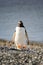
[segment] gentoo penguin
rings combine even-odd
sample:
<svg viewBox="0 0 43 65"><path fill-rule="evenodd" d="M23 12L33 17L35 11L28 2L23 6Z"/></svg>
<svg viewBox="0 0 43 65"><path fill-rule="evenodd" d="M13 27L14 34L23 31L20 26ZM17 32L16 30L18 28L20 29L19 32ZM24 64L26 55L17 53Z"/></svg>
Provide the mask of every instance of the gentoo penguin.
<svg viewBox="0 0 43 65"><path fill-rule="evenodd" d="M17 49L20 49L28 47L27 46L28 43L29 45L29 41L26 29L25 28L22 21L19 21L18 24L17 28L16 26L16 31L13 35L13 41L15 42Z"/></svg>

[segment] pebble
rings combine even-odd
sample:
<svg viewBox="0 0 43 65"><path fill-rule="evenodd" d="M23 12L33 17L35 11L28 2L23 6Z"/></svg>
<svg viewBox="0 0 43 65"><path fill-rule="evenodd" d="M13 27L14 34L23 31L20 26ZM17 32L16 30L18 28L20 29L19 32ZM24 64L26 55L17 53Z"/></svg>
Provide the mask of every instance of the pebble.
<svg viewBox="0 0 43 65"><path fill-rule="evenodd" d="M36 49L31 49L27 51L22 50L24 51L11 50L8 50L4 48L4 49L1 48L0 51L0 65L43 65L43 50L42 52L43 49L42 48L38 49L34 48ZM15 51L16 51L16 52L15 53ZM1 50L1 49L2 49L2 50ZM3 50L3 52L2 51Z"/></svg>

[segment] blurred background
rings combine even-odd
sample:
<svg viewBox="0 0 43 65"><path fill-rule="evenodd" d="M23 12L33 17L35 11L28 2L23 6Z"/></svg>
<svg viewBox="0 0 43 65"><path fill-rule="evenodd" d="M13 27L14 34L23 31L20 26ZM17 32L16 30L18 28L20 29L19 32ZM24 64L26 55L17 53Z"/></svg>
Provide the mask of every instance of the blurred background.
<svg viewBox="0 0 43 65"><path fill-rule="evenodd" d="M17 26L17 22L20 20L22 20L24 24L24 25L26 28L28 34L29 40L34 41L42 41L43 43L43 0L0 0L0 39L2 39L11 40L12 36L15 31L15 27Z"/></svg>

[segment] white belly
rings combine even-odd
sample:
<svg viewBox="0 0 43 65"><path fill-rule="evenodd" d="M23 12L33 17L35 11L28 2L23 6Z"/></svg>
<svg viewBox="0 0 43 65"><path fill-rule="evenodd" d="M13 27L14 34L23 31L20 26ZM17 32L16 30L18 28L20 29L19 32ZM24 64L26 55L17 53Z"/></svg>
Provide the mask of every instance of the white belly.
<svg viewBox="0 0 43 65"><path fill-rule="evenodd" d="M25 33L25 29L24 28L16 27L16 31L15 42L17 44L27 44L26 41Z"/></svg>

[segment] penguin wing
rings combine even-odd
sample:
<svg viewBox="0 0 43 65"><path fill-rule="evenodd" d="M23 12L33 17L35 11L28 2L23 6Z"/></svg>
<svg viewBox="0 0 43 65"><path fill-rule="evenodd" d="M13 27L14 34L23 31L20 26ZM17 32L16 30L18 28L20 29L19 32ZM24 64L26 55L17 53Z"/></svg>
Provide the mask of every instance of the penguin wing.
<svg viewBox="0 0 43 65"><path fill-rule="evenodd" d="M27 41L27 44L29 44L29 40L28 35L26 30L25 28L25 33Z"/></svg>

